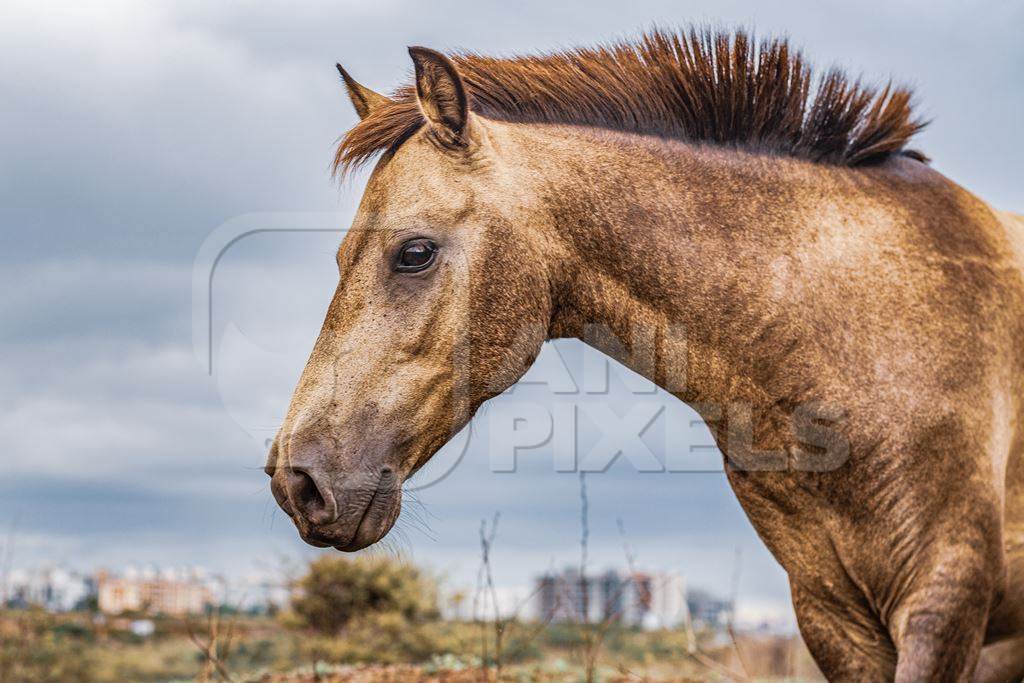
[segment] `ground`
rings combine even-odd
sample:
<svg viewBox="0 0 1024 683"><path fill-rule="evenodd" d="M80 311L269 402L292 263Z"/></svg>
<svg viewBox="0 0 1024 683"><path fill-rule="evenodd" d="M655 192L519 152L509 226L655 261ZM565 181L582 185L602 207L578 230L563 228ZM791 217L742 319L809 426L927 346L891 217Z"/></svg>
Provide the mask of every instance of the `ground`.
<svg viewBox="0 0 1024 683"><path fill-rule="evenodd" d="M350 627L345 634L325 636L298 629L285 618L232 616L155 619L155 635L143 639L130 633L131 618L103 618L87 612L54 616L37 610L0 612L0 679L5 683L96 683L196 681L232 681L238 683L354 683L500 681L528 682L629 681L783 680L812 681L822 680L798 637L757 634L696 633L694 641L682 629L647 632L613 627L599 630L570 624L545 626L527 623L508 623L503 630L502 656L495 657L494 624L438 621L397 628L385 619Z"/></svg>

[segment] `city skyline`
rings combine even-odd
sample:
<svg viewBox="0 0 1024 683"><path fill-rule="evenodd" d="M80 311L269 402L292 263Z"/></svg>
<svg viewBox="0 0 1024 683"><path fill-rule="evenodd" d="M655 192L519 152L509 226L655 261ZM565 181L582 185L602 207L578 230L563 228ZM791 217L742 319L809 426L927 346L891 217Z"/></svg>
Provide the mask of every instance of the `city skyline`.
<svg viewBox="0 0 1024 683"><path fill-rule="evenodd" d="M528 592L509 586L463 586L441 583L437 604L444 619L467 621L496 618L511 618L547 623L611 623L650 630L690 627L720 629L735 623L743 629L785 628L786 623L767 619L734 620L735 606L731 600L699 587L689 587L679 571L652 571L635 567L605 567L588 571L583 582L578 566L567 566L559 572L546 571L533 576L533 589ZM95 611L115 616L121 615L185 617L223 608L255 614L268 614L287 608L294 591L294 577L250 574L244 577L227 577L198 566L159 567L154 565L129 565L113 569L107 567L79 570L59 565L41 565L33 568L12 570L0 578L0 604L15 608L41 607L52 613Z"/></svg>

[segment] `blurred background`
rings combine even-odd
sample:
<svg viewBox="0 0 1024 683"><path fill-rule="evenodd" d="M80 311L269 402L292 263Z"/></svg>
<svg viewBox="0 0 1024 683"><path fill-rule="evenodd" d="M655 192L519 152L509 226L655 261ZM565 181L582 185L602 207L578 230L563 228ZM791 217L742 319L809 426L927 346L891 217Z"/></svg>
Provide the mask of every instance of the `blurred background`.
<svg viewBox="0 0 1024 683"><path fill-rule="evenodd" d="M954 1L772 3L751 1L403 2L392 0L290 3L118 2L35 3L6 1L0 25L0 203L4 238L0 257L0 434L0 587L5 603L43 604L53 611L85 604L98 611L105 580L112 613L148 611L115 591L183 591L181 614L219 604L260 611L288 608L293 580L307 573L306 563L330 554L306 546L273 502L261 466L338 280L333 253L355 209L366 175L339 184L329 176L333 146L356 119L333 66L339 61L361 82L384 93L409 76L408 44L507 55L629 37L653 25L745 27L762 36L787 35L819 69L839 65L871 82L895 81L915 87L921 114L933 121L916 142L938 169L1000 208L1024 212L1019 124L1024 102L1024 5L1006 0L978 7ZM596 367L575 341L549 344L524 384L489 404L473 423L473 435L446 448L423 474L386 546L366 551L371 559L418 567L436 579L441 612L457 620L494 607L534 619L545 616L541 591L580 567L583 526L587 530L586 569L611 577L642 574L690 599L658 617L677 624L706 608L708 621L781 637L796 632L784 574L758 540L728 488L709 435L694 413L617 365L609 368L607 390L585 391ZM581 455L621 442L623 454L587 474L584 519L579 474L558 467L558 439L541 433L512 458L505 441L509 420L527 410L549 416L560 405L584 406L574 430ZM491 550L490 605L451 602L453 595L480 595L482 519L490 527L497 512L501 517ZM618 434L600 405L623 417L638 404L652 417L639 436Z"/></svg>

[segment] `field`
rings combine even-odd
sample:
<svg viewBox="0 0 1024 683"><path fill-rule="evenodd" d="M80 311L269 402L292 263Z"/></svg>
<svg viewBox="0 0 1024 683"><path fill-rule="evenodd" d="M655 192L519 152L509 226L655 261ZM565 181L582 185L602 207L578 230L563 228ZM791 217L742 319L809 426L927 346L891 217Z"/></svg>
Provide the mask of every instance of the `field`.
<svg viewBox="0 0 1024 683"><path fill-rule="evenodd" d="M684 631L642 632L625 628L509 622L501 625L501 650L496 650L497 629L494 623L429 621L413 624L388 614L350 624L341 635L324 636L296 626L292 616L256 617L215 614L187 619L153 619L154 633L147 637L132 635L130 618L101 618L89 613L54 615L32 610L4 612L0 619L0 679L6 683L165 681L259 681L269 683L324 681L565 681L820 680L799 638L742 634L733 639L724 634L698 633L693 643Z"/></svg>

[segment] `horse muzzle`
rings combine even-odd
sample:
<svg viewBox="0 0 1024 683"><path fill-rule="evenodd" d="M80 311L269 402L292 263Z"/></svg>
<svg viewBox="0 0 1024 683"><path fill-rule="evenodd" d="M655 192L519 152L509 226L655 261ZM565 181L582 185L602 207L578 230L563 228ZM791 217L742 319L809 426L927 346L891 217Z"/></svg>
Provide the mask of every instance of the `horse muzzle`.
<svg viewBox="0 0 1024 683"><path fill-rule="evenodd" d="M348 471L323 465L315 460L305 463L300 459L284 463L274 444L265 472L271 477L271 491L277 503L291 518L304 541L318 547L331 547L347 552L360 550L382 539L390 530L397 519L401 505L401 490L399 477L393 468L386 466L375 469L364 467Z"/></svg>

